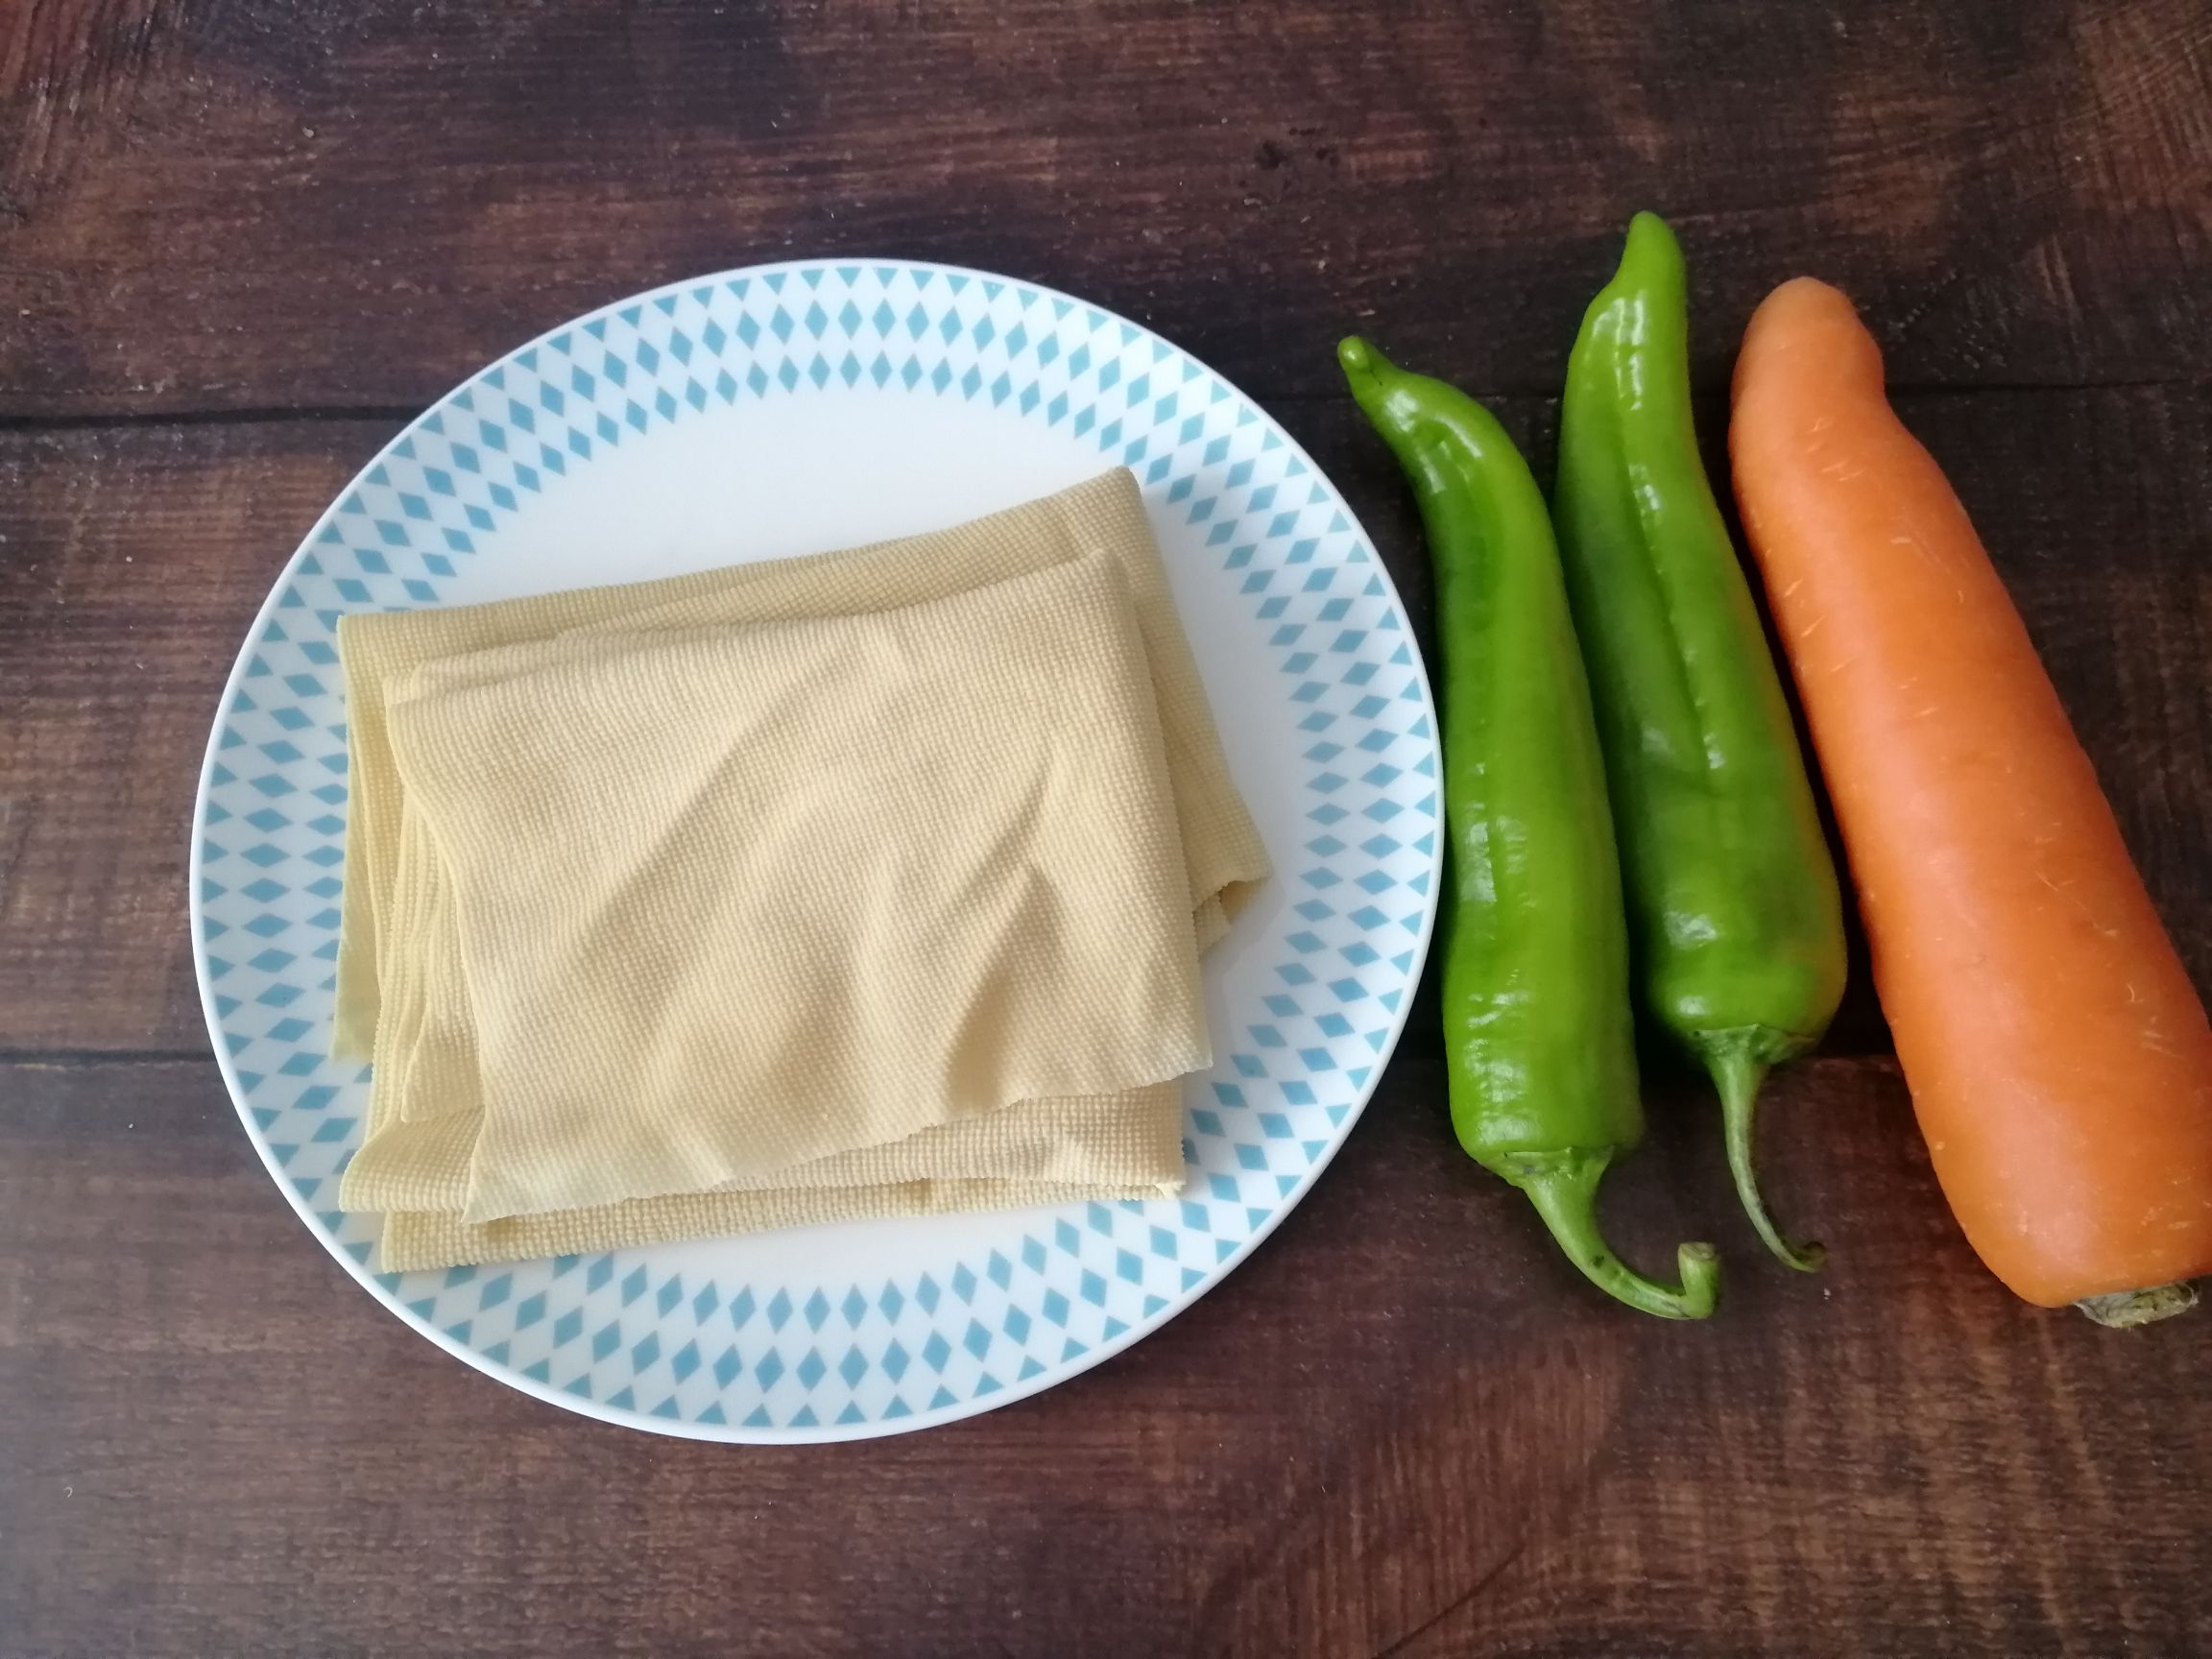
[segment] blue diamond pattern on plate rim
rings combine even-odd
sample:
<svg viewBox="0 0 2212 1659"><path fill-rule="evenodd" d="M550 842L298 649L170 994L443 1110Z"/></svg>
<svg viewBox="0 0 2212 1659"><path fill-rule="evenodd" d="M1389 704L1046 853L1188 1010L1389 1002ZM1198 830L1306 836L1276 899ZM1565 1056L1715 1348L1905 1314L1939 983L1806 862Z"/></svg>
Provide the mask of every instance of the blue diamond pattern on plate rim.
<svg viewBox="0 0 2212 1659"><path fill-rule="evenodd" d="M1440 852L1434 713L1418 652L1390 582L1334 488L1270 419L1215 373L1142 326L1041 286L940 265L807 261L728 273L619 302L544 336L476 375L421 417L350 484L292 560L246 641L210 737L194 829L192 913L202 989L215 1046L247 1128L283 1191L333 1254L403 1319L481 1369L555 1403L666 1433L754 1442L846 1438L940 1422L1031 1393L1130 1343L1187 1304L1265 1236L1326 1164L1358 1114L1401 1028L1433 920ZM347 610L427 606L502 517L611 450L714 405L787 397L835 383L914 397L989 401L1094 444L1103 462L1132 467L1155 511L1180 515L1262 631L1307 745L1295 852L1274 835L1289 902L1262 1006L1229 1032L1188 1117L1189 1185L1180 1199L1079 1204L1009 1215L1003 1244L944 1271L887 1272L860 1283L739 1284L657 1269L651 1250L398 1275L370 1273L371 1225L336 1210L336 1179L359 1140L367 1071L325 1058L337 941L348 768L334 623Z"/></svg>

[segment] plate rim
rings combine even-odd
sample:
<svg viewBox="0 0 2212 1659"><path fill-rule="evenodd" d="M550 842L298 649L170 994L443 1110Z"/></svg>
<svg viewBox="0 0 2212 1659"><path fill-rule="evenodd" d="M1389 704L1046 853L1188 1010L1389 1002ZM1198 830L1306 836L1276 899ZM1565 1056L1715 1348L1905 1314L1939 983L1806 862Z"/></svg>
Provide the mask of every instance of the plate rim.
<svg viewBox="0 0 2212 1659"><path fill-rule="evenodd" d="M1444 812L1440 799L1420 929L1401 998L1366 1081L1304 1174L1235 1250L1158 1310L1070 1359L998 1389L894 1419L775 1428L670 1419L570 1393L461 1343L413 1310L327 1233L276 1159L267 1135L254 1120L225 1040L206 955L204 868L207 812L227 713L289 580L346 501L395 450L486 374L599 318L708 285L853 265L1008 284L1091 311L1166 345L1275 424L1285 445L1342 500L1332 478L1259 399L1169 337L1111 308L1033 279L933 260L841 253L780 259L692 276L620 297L546 328L469 373L416 414L341 486L273 577L215 701L196 787L188 864L188 912L195 977L214 1056L234 1112L269 1177L307 1232L373 1299L413 1331L485 1377L566 1412L619 1427L689 1441L753 1445L829 1444L903 1434L988 1413L1070 1381L1161 1329L1235 1273L1303 1201L1347 1142L1381 1085L1407 1027L1441 911ZM1412 669L1440 756L1434 691L1419 643L1407 633ZM1404 596L1379 554L1373 562L1390 603L1410 619ZM1342 502L1356 531L1373 546L1349 502Z"/></svg>

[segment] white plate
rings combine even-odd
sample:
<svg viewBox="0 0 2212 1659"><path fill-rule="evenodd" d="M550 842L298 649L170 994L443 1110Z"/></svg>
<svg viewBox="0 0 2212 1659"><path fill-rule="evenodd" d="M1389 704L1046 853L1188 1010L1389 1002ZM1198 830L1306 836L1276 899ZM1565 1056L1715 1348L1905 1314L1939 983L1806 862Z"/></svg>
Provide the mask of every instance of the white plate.
<svg viewBox="0 0 2212 1659"><path fill-rule="evenodd" d="M217 1051L249 1134L303 1221L363 1285L415 1329L479 1369L563 1407L661 1432L736 1441L828 1440L891 1432L974 1414L1061 1382L1155 1329L1217 1281L1286 1215L1350 1130L1400 1032L1431 928L1439 851L1434 715L1418 653L1388 578L1334 489L1267 416L1207 368L1136 325L1032 284L933 265L875 261L764 266L668 287L566 325L479 373L415 422L350 485L310 532L254 622L225 693L205 761L193 835L193 925L201 988ZM380 1276L367 1268L372 1226L335 1210L337 1176L359 1141L367 1071L327 1060L346 797L344 711L332 631L342 611L469 602L837 547L949 524L1065 487L1119 462L1137 471L1235 771L1279 872L1207 965L1216 1068L1187 1085L1189 1186L1182 1199L846 1225L494 1267Z"/></svg>

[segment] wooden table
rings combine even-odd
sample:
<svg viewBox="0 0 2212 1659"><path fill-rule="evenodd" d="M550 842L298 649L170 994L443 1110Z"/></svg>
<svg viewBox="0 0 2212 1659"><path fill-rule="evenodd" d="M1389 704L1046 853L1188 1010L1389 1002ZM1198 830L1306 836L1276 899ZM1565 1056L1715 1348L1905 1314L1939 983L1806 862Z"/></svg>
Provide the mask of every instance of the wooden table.
<svg viewBox="0 0 2212 1659"><path fill-rule="evenodd" d="M456 1365L384 1313L305 1238L251 1153L206 1049L185 930L186 820L213 703L252 613L317 510L415 410L522 337L630 290L786 253L891 252L1008 270L1098 299L1172 336L1264 402L1340 482L1420 613L1428 589L1402 485L1339 390L1330 346L1351 324L1486 397L1546 453L1565 346L1633 207L1669 211L1694 260L1697 373L1717 421L1737 330L1767 285L1809 270L1847 286L1885 343L1899 409L1952 472L2019 598L2199 982L2212 982L2212 16L2200 0L1179 4L1171 0L14 0L0 9L0 1655L314 1654L2186 1655L2212 1651L2212 1324L2115 1334L2014 1302L1971 1259L1939 1199L1863 976L1825 1051L1771 1086L1766 1161L1778 1212L1825 1235L1834 1265L1815 1280L1766 1265L1731 1209L1707 1098L1684 1079L1653 1078L1654 1144L1619 1177L1615 1231L1642 1260L1711 1233L1735 1264L1722 1314L1697 1329L1635 1318L1576 1283L1516 1197L1451 1148L1433 1003L1426 1005L1331 1175L1246 1268L1138 1349L1042 1398L911 1438L808 1450L685 1445L568 1416Z"/></svg>

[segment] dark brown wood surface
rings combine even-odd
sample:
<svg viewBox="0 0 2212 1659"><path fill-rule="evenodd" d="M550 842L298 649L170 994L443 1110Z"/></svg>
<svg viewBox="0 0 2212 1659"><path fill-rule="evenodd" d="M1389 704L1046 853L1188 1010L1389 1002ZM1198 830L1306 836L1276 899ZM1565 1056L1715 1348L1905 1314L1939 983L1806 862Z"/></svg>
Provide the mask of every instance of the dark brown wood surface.
<svg viewBox="0 0 2212 1659"><path fill-rule="evenodd" d="M422 403L522 337L639 286L789 252L880 252L998 267L1085 293L1159 326L1263 399L1344 488L1420 614L1427 589L1402 486L1334 388L1330 343L1350 323L1493 399L1541 455L1566 341L1633 207L1671 211L1695 266L1698 373L1717 421L1735 332L1767 284L1808 269L1849 286L1887 345L1900 410L1951 471L2018 595L2200 984L2212 974L2212 17L2200 0L1197 5L1153 0L0 0L0 1656L335 1654L2195 1655L2212 1651L2212 1324L2116 1334L2015 1303L1972 1261L1936 1192L1872 1000L1858 987L1823 1055L1772 1085L1767 1155L1774 1202L1834 1249L1816 1280L1765 1266L1733 1214L1705 1097L1683 1079L1653 1078L1654 1142L1617 1178L1615 1229L1640 1259L1710 1234L1735 1269L1718 1319L1684 1329L1634 1317L1574 1282L1519 1200L1451 1148L1433 1010L1415 1022L1339 1163L1252 1262L1150 1340L1062 1388L967 1423L899 1439L812 1450L694 1446L592 1424L498 1387L407 1334L310 1243L252 1157L205 1049L184 926L186 827L204 731L244 627L297 539L349 474Z"/></svg>

